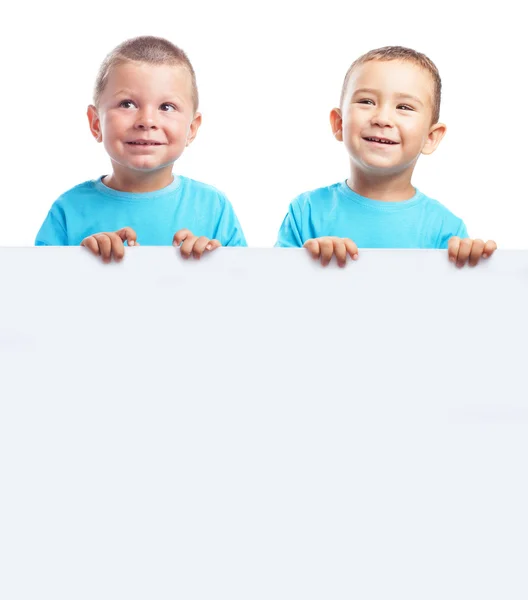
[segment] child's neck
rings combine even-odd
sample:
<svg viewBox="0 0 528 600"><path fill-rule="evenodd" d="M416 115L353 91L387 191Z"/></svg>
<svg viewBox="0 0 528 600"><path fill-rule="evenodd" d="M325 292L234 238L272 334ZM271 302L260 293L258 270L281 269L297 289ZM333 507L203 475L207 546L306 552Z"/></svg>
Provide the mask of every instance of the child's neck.
<svg viewBox="0 0 528 600"><path fill-rule="evenodd" d="M164 188L171 184L174 178L172 174L172 166L170 170L162 170L148 173L136 172L122 172L114 168L111 174L104 177L103 182L106 186L119 191L133 193L144 193L156 191Z"/></svg>
<svg viewBox="0 0 528 600"><path fill-rule="evenodd" d="M375 175L367 174L356 169L352 168L347 183L348 187L361 196L371 199L394 202L407 200L413 197L417 193L410 180L410 174L406 172L399 174L392 174L385 177L381 177L377 174Z"/></svg>

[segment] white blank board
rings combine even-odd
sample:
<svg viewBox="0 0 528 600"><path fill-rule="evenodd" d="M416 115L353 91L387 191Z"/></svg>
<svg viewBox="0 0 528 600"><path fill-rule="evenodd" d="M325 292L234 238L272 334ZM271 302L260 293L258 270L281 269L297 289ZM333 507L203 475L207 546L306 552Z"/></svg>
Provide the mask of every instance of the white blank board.
<svg viewBox="0 0 528 600"><path fill-rule="evenodd" d="M528 396L526 380L528 325L528 251L501 251L476 269L455 269L443 251L362 251L358 263L323 269L302 250L221 249L199 261L183 261L175 248L129 248L123 263L103 265L81 248L0 248L0 596L3 600L34 599L295 599L527 599L528 593Z"/></svg>

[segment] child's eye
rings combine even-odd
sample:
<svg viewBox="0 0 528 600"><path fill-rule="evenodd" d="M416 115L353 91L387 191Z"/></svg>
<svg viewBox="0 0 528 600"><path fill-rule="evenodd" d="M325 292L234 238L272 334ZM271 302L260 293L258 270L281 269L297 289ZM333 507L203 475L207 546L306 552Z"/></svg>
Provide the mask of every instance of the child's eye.
<svg viewBox="0 0 528 600"><path fill-rule="evenodd" d="M120 102L119 106L126 109L136 107L135 103L133 101L129 100L124 100Z"/></svg>
<svg viewBox="0 0 528 600"><path fill-rule="evenodd" d="M361 104L374 105L374 102L370 99L362 99L357 102Z"/></svg>
<svg viewBox="0 0 528 600"><path fill-rule="evenodd" d="M407 105L398 105L398 107L396 108L409 111L414 111L414 110L411 106Z"/></svg>
<svg viewBox="0 0 528 600"><path fill-rule="evenodd" d="M163 111L168 112L177 110L176 106L172 104L168 103L164 103L160 105L160 109Z"/></svg>

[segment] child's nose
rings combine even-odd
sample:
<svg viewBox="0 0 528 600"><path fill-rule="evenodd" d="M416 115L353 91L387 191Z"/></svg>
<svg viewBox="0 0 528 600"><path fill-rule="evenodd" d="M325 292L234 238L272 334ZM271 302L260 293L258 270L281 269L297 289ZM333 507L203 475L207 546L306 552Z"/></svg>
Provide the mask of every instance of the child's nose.
<svg viewBox="0 0 528 600"><path fill-rule="evenodd" d="M380 105L373 115L372 120L372 124L382 127L389 126L389 127L393 126L393 121L390 109L388 106Z"/></svg>
<svg viewBox="0 0 528 600"><path fill-rule="evenodd" d="M156 112L147 108L142 110L138 111L135 126L139 129L157 129Z"/></svg>

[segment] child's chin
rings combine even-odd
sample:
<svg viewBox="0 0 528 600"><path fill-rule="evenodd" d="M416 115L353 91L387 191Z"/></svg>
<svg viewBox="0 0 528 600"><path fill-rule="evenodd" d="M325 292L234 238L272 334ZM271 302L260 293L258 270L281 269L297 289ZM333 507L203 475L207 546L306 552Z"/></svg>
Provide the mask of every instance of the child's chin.
<svg viewBox="0 0 528 600"><path fill-rule="evenodd" d="M397 169L400 162L391 157L375 156L363 156L360 161L360 162L368 168L373 169L387 170L388 169Z"/></svg>
<svg viewBox="0 0 528 600"><path fill-rule="evenodd" d="M138 161L131 164L130 165L131 168L137 171L141 171L148 172L157 170L163 166L157 161Z"/></svg>

